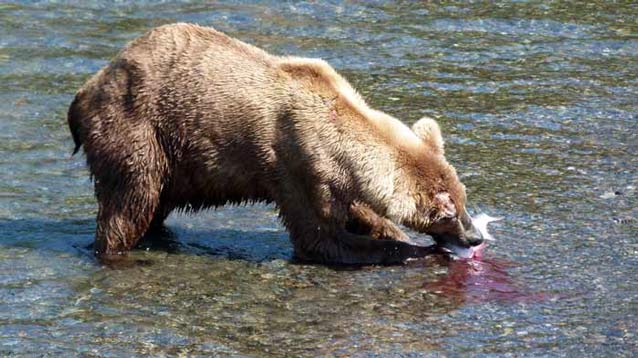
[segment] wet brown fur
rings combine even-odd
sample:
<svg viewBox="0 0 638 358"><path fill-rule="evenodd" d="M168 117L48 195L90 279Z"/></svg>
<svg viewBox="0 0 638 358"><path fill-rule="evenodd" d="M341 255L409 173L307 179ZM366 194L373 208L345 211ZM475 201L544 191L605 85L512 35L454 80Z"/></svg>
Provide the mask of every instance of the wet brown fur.
<svg viewBox="0 0 638 358"><path fill-rule="evenodd" d="M125 254L151 226L160 225L172 210L195 211L230 203L259 202L275 203L290 234L296 256L300 259L326 263L397 263L429 253L428 249L411 245L408 238L396 224L402 224L426 233L439 219L434 195L447 191L459 213L465 213L465 194L454 170L445 160L438 126L430 119L415 127L416 134L386 114L370 109L352 87L327 64L319 60L274 56L210 28L187 24L175 24L156 28L129 44L79 90L69 109L68 121L77 151L83 144L99 204L95 246L98 256Z"/></svg>

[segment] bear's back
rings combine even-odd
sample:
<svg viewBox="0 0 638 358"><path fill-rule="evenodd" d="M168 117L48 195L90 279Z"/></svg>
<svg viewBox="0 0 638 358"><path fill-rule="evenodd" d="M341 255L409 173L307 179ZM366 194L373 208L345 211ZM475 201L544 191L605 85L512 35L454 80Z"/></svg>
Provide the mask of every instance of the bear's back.
<svg viewBox="0 0 638 358"><path fill-rule="evenodd" d="M256 47L233 38L212 28L186 23L177 23L160 26L151 30L131 42L117 55L116 59L124 58L130 60L145 63L152 67L174 66L181 67L193 62L205 62L213 57L231 57L236 60L246 59L264 65L273 63L273 56Z"/></svg>

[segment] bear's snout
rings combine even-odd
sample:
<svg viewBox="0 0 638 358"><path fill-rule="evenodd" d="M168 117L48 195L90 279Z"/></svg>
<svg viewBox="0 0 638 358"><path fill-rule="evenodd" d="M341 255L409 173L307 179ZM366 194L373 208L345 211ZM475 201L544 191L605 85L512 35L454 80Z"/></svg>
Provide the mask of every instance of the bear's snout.
<svg viewBox="0 0 638 358"><path fill-rule="evenodd" d="M471 246L477 246L483 243L484 241L482 235L479 230L478 230L473 226L472 225L471 229L465 232L465 241Z"/></svg>

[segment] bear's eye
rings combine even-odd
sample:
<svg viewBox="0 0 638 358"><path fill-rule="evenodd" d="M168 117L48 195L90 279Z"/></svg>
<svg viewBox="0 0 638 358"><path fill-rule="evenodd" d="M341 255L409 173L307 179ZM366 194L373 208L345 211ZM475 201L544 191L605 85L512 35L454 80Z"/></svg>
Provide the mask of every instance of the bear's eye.
<svg viewBox="0 0 638 358"><path fill-rule="evenodd" d="M458 221L458 217L454 216L450 217L443 217L439 219L439 222L443 224L456 224Z"/></svg>

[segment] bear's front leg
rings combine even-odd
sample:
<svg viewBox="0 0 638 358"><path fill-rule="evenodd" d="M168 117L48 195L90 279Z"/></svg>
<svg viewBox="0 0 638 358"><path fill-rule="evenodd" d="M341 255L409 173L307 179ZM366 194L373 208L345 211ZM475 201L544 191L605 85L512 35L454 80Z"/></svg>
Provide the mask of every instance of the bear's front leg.
<svg viewBox="0 0 638 358"><path fill-rule="evenodd" d="M384 234L389 238L384 238L380 233L377 239L367 235L350 232L346 229L349 213L349 205L341 202L334 197L328 187L316 186L319 190L311 196L306 192L302 186L293 181L289 181L285 190L280 190L280 195L276 200L284 223L289 231L291 240L293 244L295 257L300 260L328 264L347 264L351 265L368 264L403 264L407 259L422 257L435 252L432 247L424 247L411 244L402 240L408 237L397 228ZM357 210L361 219L361 224L368 224L376 220L377 224L369 227L383 227L385 222L382 218L364 209Z"/></svg>
<svg viewBox="0 0 638 358"><path fill-rule="evenodd" d="M426 247L413 245L409 243L395 240L381 239L374 239L368 236L354 234L344 230L337 233L337 237L338 245L341 249L340 254L340 263L347 264L380 264L384 265L403 264L409 259L414 258L420 258L437 252L433 245Z"/></svg>
<svg viewBox="0 0 638 358"><path fill-rule="evenodd" d="M411 242L410 238L394 223L388 219L377 214L374 210L363 204L356 202L350 205L348 215L348 219L346 223L346 230L355 234L366 235L376 239L395 240L405 242Z"/></svg>
<svg viewBox="0 0 638 358"><path fill-rule="evenodd" d="M379 264L388 265L405 263L407 259L423 257L436 251L431 247L424 247L397 240L382 239L353 233L346 230L344 223L339 224L339 220L318 218L311 215L299 215L298 211L293 215L287 215L283 212L284 220L290 232L290 237L294 247L295 257L302 261L330 264L346 264L350 265L373 264Z"/></svg>

